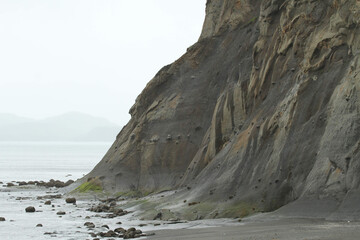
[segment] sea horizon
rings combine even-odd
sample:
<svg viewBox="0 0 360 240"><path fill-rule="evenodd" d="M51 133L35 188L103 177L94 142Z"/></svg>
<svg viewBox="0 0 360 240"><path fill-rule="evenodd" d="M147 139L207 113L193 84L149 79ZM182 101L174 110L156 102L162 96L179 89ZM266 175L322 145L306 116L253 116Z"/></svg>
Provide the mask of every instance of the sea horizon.
<svg viewBox="0 0 360 240"><path fill-rule="evenodd" d="M75 141L0 141L0 181L6 182L15 181L47 181L51 179L66 181L70 179L75 180L87 174L102 158L113 142Z"/></svg>

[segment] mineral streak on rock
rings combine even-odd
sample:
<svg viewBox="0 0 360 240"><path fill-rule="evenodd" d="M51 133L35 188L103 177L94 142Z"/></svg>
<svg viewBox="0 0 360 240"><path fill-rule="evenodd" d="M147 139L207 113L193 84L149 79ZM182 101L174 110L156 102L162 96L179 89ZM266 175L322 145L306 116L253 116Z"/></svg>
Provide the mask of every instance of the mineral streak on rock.
<svg viewBox="0 0 360 240"><path fill-rule="evenodd" d="M223 200L252 203L251 211L271 211L296 200L317 199L336 202L337 212L332 216L339 217L348 213L348 206L353 206L360 197L360 87L360 1L356 0L207 0L206 17L199 41L193 45L175 62L162 68L139 95L130 111L131 119L118 135L116 140L103 159L87 177L101 178L104 189L116 192L136 191L147 192L191 186L189 193L199 203ZM173 136L188 136L177 139Z"/></svg>

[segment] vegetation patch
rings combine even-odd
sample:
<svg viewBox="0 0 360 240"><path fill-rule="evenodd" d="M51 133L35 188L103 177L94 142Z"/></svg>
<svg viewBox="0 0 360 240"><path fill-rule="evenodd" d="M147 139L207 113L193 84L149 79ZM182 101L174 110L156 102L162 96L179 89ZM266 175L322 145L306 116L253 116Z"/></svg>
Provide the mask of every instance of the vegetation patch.
<svg viewBox="0 0 360 240"><path fill-rule="evenodd" d="M86 193L91 191L94 192L102 192L103 188L102 188L101 184L100 184L95 181L89 181L84 183L75 189L81 193Z"/></svg>

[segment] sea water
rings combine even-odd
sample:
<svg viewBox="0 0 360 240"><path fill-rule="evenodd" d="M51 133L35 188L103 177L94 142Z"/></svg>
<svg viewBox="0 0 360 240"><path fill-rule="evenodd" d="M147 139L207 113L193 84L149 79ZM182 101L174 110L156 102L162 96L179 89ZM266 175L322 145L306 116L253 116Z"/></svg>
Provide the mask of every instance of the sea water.
<svg viewBox="0 0 360 240"><path fill-rule="evenodd" d="M40 180L47 181L52 179L65 181L71 179L75 180L92 170L95 166L102 158L110 147L112 142L0 142L0 181L4 182L15 181L21 181Z"/></svg>
<svg viewBox="0 0 360 240"><path fill-rule="evenodd" d="M64 198L58 199L52 199L52 205L45 205L43 200L37 197L52 194L62 194L61 189L29 186L17 187L7 187L3 184L12 181L20 181L41 180L46 181L53 179L64 181L70 179L76 180L89 172L102 158L112 143L52 142L0 142L0 181L4 183L0 185L0 217L5 217L6 221L0 223L0 240L26 240L35 239L39 240L54 239L74 240L83 239L92 239L88 233L94 232L109 231L102 225L107 225L112 229L119 227L127 228L134 227L139 228L139 223L147 225L140 228L145 232L150 232L154 230L184 228L198 228L234 224L229 219L203 220L178 224L170 224L160 221L140 221L136 215L137 208L125 209L132 213L111 219L101 217L107 213L94 213L86 210L93 205L99 204L98 199L77 200L76 205L66 203ZM93 222L97 227L91 231L83 225L88 221ZM36 213L26 213L25 208L33 205L36 209ZM64 216L57 215L57 211L66 211ZM41 223L44 227L35 227ZM148 239L146 236L140 239Z"/></svg>

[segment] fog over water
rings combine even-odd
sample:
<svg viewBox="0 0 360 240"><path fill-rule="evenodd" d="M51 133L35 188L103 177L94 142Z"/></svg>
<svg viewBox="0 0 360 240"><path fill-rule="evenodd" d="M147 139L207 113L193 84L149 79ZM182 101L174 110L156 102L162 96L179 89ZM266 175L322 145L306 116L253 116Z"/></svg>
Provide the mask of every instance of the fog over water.
<svg viewBox="0 0 360 240"><path fill-rule="evenodd" d="M0 5L0 81L0 113L10 113L33 118L41 118L58 115L72 110L106 118L122 126L129 120L128 111L147 82L164 66L174 61L186 52L186 48L196 42L200 34L205 14L205 0L184 0L180 1L156 0L129 1L125 0L16 0L1 0Z"/></svg>

